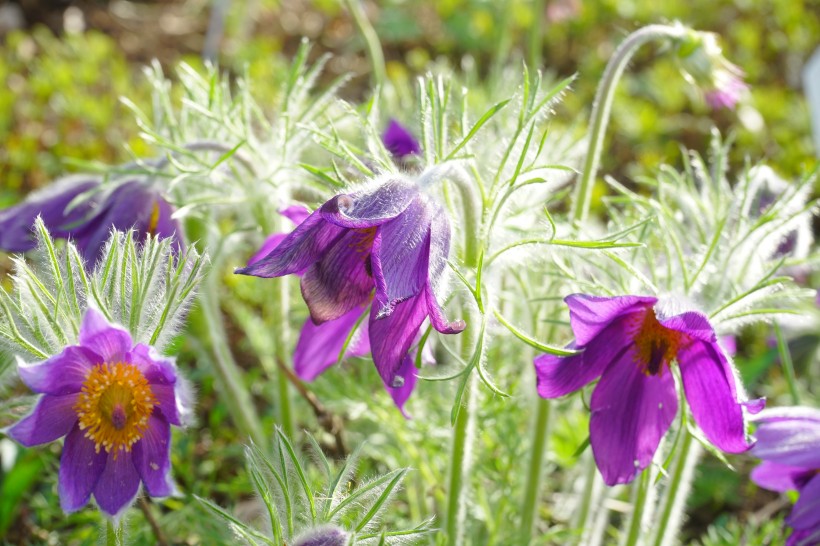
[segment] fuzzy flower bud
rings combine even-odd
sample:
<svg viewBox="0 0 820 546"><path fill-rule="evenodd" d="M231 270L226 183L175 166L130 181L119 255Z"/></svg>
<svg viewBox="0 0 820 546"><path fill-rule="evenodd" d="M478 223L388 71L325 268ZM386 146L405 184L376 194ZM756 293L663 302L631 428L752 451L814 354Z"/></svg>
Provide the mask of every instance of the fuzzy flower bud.
<svg viewBox="0 0 820 546"><path fill-rule="evenodd" d="M734 108L749 87L743 82L743 71L724 57L715 34L703 32L691 32L678 43L678 56L685 78L703 90L705 100L714 111L721 108Z"/></svg>
<svg viewBox="0 0 820 546"><path fill-rule="evenodd" d="M299 538L294 542L294 546L347 546L349 540L349 536L347 532L335 526L328 526L313 530L307 534Z"/></svg>

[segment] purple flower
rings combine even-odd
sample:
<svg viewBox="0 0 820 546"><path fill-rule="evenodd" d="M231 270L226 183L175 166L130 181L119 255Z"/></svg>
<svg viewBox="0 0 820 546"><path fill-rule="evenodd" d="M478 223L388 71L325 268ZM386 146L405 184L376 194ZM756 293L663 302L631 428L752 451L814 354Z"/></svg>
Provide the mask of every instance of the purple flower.
<svg viewBox="0 0 820 546"><path fill-rule="evenodd" d="M691 31L678 44L679 59L685 76L693 83L697 85L703 90L705 99L711 108L715 110L722 108L733 109L749 88L743 81L744 74L742 70L724 57L714 33Z"/></svg>
<svg viewBox="0 0 820 546"><path fill-rule="evenodd" d="M107 322L99 311L87 309L80 329L78 345L68 346L59 354L37 364L19 366L20 377L34 391L43 394L31 413L4 432L26 447L47 443L65 436L59 472L59 494L63 510L70 513L81 509L93 494L100 510L116 519L134 501L141 482L150 496L163 497L173 494L176 488L170 476L170 424L180 426L190 410L190 388L178 374L173 360L160 356L150 347L143 344L134 345L128 332Z"/></svg>
<svg viewBox="0 0 820 546"><path fill-rule="evenodd" d="M570 310L570 321L576 340L569 347L580 351L572 356L541 355L535 359L538 394L545 398L556 398L572 392L599 378L591 398L590 442L597 465L608 485L627 483L650 464L661 439L669 428L677 413L678 401L674 376L670 368L675 361L679 365L685 395L695 420L709 441L724 451L734 453L745 451L750 447L745 434L744 405L753 413L762 409L762 401L742 403L733 370L719 345L714 331L704 314L692 311L668 317L658 317L655 308L657 298L641 296L600 297L576 294L565 298Z"/></svg>
<svg viewBox="0 0 820 546"><path fill-rule="evenodd" d="M306 535L299 538L294 542L294 546L346 546L349 542L349 534L340 528L333 526L327 526L311 531Z"/></svg>
<svg viewBox="0 0 820 546"><path fill-rule="evenodd" d="M793 529L786 546L806 546L820 544L820 410L806 407L785 407L766 410L755 417L757 442L750 453L764 461L751 473L751 479L761 487L780 492L798 490L800 495L785 523Z"/></svg>
<svg viewBox="0 0 820 546"><path fill-rule="evenodd" d="M24 202L0 212L0 249L10 252L23 252L33 249L36 244L31 229L36 216L40 215L53 237L72 239L85 259L92 262L100 258L103 247L113 229L124 231L133 228L140 239L144 240L148 234L164 237L174 237L177 245L181 246L179 223L171 218L173 209L157 189L140 180L132 179L105 189L98 180L80 177L69 177L30 195Z"/></svg>
<svg viewBox="0 0 820 546"><path fill-rule="evenodd" d="M704 97L706 102L712 110L718 110L723 108L732 110L749 88L742 80L742 73L735 72L731 72L727 70L718 78L714 78L713 87L704 89Z"/></svg>
<svg viewBox="0 0 820 546"><path fill-rule="evenodd" d="M277 277L290 274L301 275L301 291L310 311L311 321L305 327L302 338L321 336L338 346L337 355L355 324L370 305L366 321L368 345L377 369L386 386L393 389L411 390L416 376L408 367L406 358L425 319L429 319L437 331L450 334L458 333L467 326L461 321L447 322L434 294L443 274L449 250L450 226L446 212L409 181L393 179L358 192L336 196L310 215L263 258L235 272L262 277ZM318 360L311 359L311 368L296 367L303 377L313 378L335 361L326 356ZM309 345L298 346L295 360L298 364ZM365 345L350 344L349 349L361 355ZM332 351L326 350L321 354L332 355Z"/></svg>
<svg viewBox="0 0 820 546"><path fill-rule="evenodd" d="M398 160L403 160L412 155L417 155L421 153L421 148L419 143L415 137L403 126L392 118L382 136L382 141L389 152Z"/></svg>

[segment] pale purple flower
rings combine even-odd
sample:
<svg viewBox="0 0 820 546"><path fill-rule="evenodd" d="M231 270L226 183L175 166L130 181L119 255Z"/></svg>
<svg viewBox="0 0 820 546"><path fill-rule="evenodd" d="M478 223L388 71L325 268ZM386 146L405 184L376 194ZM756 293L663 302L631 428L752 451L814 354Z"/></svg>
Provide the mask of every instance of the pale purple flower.
<svg viewBox="0 0 820 546"><path fill-rule="evenodd" d="M305 535L295 539L294 546L347 546L349 542L350 538L349 534L341 528L329 525L309 532Z"/></svg>
<svg viewBox="0 0 820 546"><path fill-rule="evenodd" d="M392 118L382 136L382 141L389 152L398 160L402 160L412 155L417 155L421 153L421 148L417 139L405 127Z"/></svg>
<svg viewBox="0 0 820 546"><path fill-rule="evenodd" d="M308 330L315 328L307 337L322 335L338 344L340 351L349 332L370 304L369 315L364 319L370 351L379 374L387 387L407 391L415 381L415 375L407 366L407 357L426 318L438 332L453 334L462 331L466 325L461 321L447 322L436 298L436 289L443 275L450 242L450 225L446 212L411 181L392 179L359 192L336 196L312 213L267 255L236 273L265 277L276 277L291 274L301 275L302 294L309 308L312 321L304 326ZM311 360L311 370L297 366L297 372L304 377L314 377L336 360ZM298 353L308 350L306 346L298 346L295 362L302 360ZM356 345L351 349L359 353L366 352L365 345Z"/></svg>
<svg viewBox="0 0 820 546"><path fill-rule="evenodd" d="M761 487L779 492L794 490L799 491L799 498L785 522L793 531L787 541L787 546L807 546L820 544L820 409L805 407L784 407L765 410L755 417L757 442L749 454L764 460L751 474L751 479Z"/></svg>
<svg viewBox="0 0 820 546"><path fill-rule="evenodd" d="M174 361L156 353L153 348L143 344L134 344L128 331L109 323L98 310L87 309L79 333L79 344L66 347L60 354L33 365L19 364L18 371L23 381L34 391L42 394L32 412L4 432L26 447L51 442L65 436L60 465L58 489L63 510L69 513L82 509L93 495L102 512L116 519L134 500L142 483L148 495L163 498L176 492L170 473L170 425L181 426L190 411L190 388L178 374Z"/></svg>
<svg viewBox="0 0 820 546"><path fill-rule="evenodd" d="M717 36L713 33L692 31L678 44L679 58L685 76L694 84L700 87L703 91L706 102L713 109L727 108L732 110L749 88L743 81L744 74L742 70L724 57L717 40Z"/></svg>
<svg viewBox="0 0 820 546"><path fill-rule="evenodd" d="M720 78L715 78L711 87L704 88L704 99L711 109L718 110L723 108L731 110L735 107L742 97L749 89L748 85L743 82L741 73L725 71Z"/></svg>
<svg viewBox="0 0 820 546"><path fill-rule="evenodd" d="M665 317L656 313L657 298L646 296L602 297L577 294L566 297L575 341L569 347L580 352L570 356L541 355L535 359L538 394L545 398L559 398L599 379L591 398L590 442L597 465L608 485L627 483L650 464L661 440L669 428L678 410L678 398L674 376L670 367L678 363L684 392L695 421L709 441L723 451L734 453L745 451L751 446L746 437L744 406L752 413L762 409L762 401L744 402L731 365L719 345L714 331L704 314L692 311Z"/></svg>

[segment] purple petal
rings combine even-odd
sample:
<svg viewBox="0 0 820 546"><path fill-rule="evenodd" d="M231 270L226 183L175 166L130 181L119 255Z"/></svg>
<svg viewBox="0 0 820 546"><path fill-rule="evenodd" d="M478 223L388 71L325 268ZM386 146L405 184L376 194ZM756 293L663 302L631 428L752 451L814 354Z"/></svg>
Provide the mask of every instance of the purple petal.
<svg viewBox="0 0 820 546"><path fill-rule="evenodd" d="M417 372L415 364L416 351L410 351L402 360L402 364L396 375L404 379L402 384L398 385L399 381L394 382L395 387L385 382L384 386L393 399L396 406L405 418L410 419L410 415L405 411L404 406L411 395L417 383Z"/></svg>
<svg viewBox="0 0 820 546"><path fill-rule="evenodd" d="M716 342L709 343L696 340L680 349L677 357L680 367L685 394L695 420L709 441L721 450L731 453L743 452L750 448L751 444L747 442L743 406L738 400L736 381L729 363Z"/></svg>
<svg viewBox="0 0 820 546"><path fill-rule="evenodd" d="M127 352L131 350L133 343L130 334L125 330L110 324L101 312L93 308L89 308L84 315L79 334L79 344L98 354L104 362L111 363L122 362Z"/></svg>
<svg viewBox="0 0 820 546"><path fill-rule="evenodd" d="M0 211L0 249L9 252L25 252L33 249L36 245L32 230L36 217L40 216L53 237L62 238L67 237L69 233L62 227L80 221L89 213L93 200L86 200L66 210L74 199L98 186L100 181L82 176L67 177L28 195L22 203Z"/></svg>
<svg viewBox="0 0 820 546"><path fill-rule="evenodd" d="M794 490L798 489L805 484L805 475L807 471L805 468L786 465L769 461L764 461L751 472L750 477L754 483L761 487L766 489L783 493L789 490Z"/></svg>
<svg viewBox="0 0 820 546"><path fill-rule="evenodd" d="M707 343L716 344L716 335L713 328L704 314L696 311L689 311L668 318L658 317L660 324L669 329L684 333L693 338ZM719 352L720 348L716 347Z"/></svg>
<svg viewBox="0 0 820 546"><path fill-rule="evenodd" d="M656 375L645 375L634 361L634 354L628 350L605 371L591 397L590 442L597 465L607 485L631 482L636 475L650 464L661 439L665 435L676 415L678 404L673 375L667 372Z"/></svg>
<svg viewBox="0 0 820 546"><path fill-rule="evenodd" d="M59 396L43 395L29 415L25 417L3 432L26 447L47 443L67 435L78 420L77 415L73 408L77 401L79 394L75 393Z"/></svg>
<svg viewBox="0 0 820 546"><path fill-rule="evenodd" d="M570 310L570 322L578 346L584 346L591 341L614 320L623 315L645 310L655 305L657 299L653 297L631 296L606 297L581 294L574 294L564 298Z"/></svg>
<svg viewBox="0 0 820 546"><path fill-rule="evenodd" d="M796 529L806 530L820 527L820 475L815 475L800 491L800 495L790 514L786 519L787 524Z"/></svg>
<svg viewBox="0 0 820 546"><path fill-rule="evenodd" d="M353 309L369 301L374 284L370 271L370 249L373 233L363 230L348 230L326 253L323 257L308 268L301 280L301 291L310 311L311 317L316 324L336 319Z"/></svg>
<svg viewBox="0 0 820 546"><path fill-rule="evenodd" d="M175 487L170 475L171 466L170 457L170 450L171 436L169 423L155 414L149 417L148 426L143 436L133 447L133 462L140 477L149 495L153 497L165 497L174 493Z"/></svg>
<svg viewBox="0 0 820 546"><path fill-rule="evenodd" d="M448 213L441 207L430 201L429 205L433 210L430 231L429 282L434 289L438 289L444 272L447 266L447 260L449 256L451 232L449 217Z"/></svg>
<svg viewBox="0 0 820 546"><path fill-rule="evenodd" d="M789 536L784 546L817 546L820 542L820 528L815 529L799 530L794 530Z"/></svg>
<svg viewBox="0 0 820 546"><path fill-rule="evenodd" d="M467 326L464 320L448 321L444 315L443 311L439 305L433 291L432 287L428 284L425 290L424 296L427 307L428 315L432 325L438 332L446 334L456 334L462 332Z"/></svg>
<svg viewBox="0 0 820 546"><path fill-rule="evenodd" d="M610 365L624 361L625 356L635 345L626 328L626 317L615 320L610 324L578 354L565 357L548 354L537 356L534 361L536 372L538 394L544 398L557 398L576 391L601 376ZM568 348L575 349L575 344L571 344Z"/></svg>
<svg viewBox="0 0 820 546"><path fill-rule="evenodd" d="M304 222L311 214L311 211L302 205L292 205L280 210L279 213L289 219L293 224L297 226Z"/></svg>
<svg viewBox="0 0 820 546"><path fill-rule="evenodd" d="M336 225L347 228L366 228L379 226L399 216L419 194L418 188L410 182L401 180L390 180L383 184L358 192L336 196L324 204L320 209L323 218Z"/></svg>
<svg viewBox="0 0 820 546"><path fill-rule="evenodd" d="M181 402L177 396L179 378L177 368L173 359L161 355L152 347L142 344L138 344L126 355L126 362L130 362L138 367L150 385L157 402L158 407L168 422L181 427L183 420L182 415L189 411L181 406Z"/></svg>
<svg viewBox="0 0 820 546"><path fill-rule="evenodd" d="M421 197L413 200L404 212L378 229L372 248L372 263L373 277L376 287L376 299L380 316L387 314L392 310L393 305L416 295L424 288L428 281L431 234L431 209Z"/></svg>
<svg viewBox="0 0 820 546"><path fill-rule="evenodd" d="M103 359L93 351L85 347L77 346L68 346L61 353L50 358L43 362L31 365L23 364L18 364L18 373L25 384L35 392L56 395L60 395L79 392L93 366L102 363Z"/></svg>
<svg viewBox="0 0 820 546"><path fill-rule="evenodd" d="M301 331L293 356L294 371L302 380L311 381L338 361L340 353L351 331L367 309L367 303L355 308L338 318L318 325L308 318ZM362 320L345 353L345 358L361 356L369 352L370 348L368 339L367 320Z"/></svg>
<svg viewBox="0 0 820 546"><path fill-rule="evenodd" d="M94 442L84 437L84 433L76 424L66 437L61 457L59 473L59 492L61 507L66 513L75 512L84 506L88 501L105 467L107 456L103 449L96 453Z"/></svg>
<svg viewBox="0 0 820 546"><path fill-rule="evenodd" d="M377 369L384 383L389 386L401 387L411 379L400 375L403 359L407 354L417 335L420 327L426 316L426 305L424 295L420 294L396 305L392 314L381 319L377 318L376 306L372 306L369 321L369 333L372 356Z"/></svg>
<svg viewBox="0 0 820 546"><path fill-rule="evenodd" d="M408 155L419 154L421 151L420 144L412 134L403 126L395 120L391 119L382 137L382 140L387 150L398 159L402 159Z"/></svg>
<svg viewBox="0 0 820 546"><path fill-rule="evenodd" d="M753 418L758 425L755 435L757 442L750 453L756 457L782 464L815 469L820 468L820 410L806 407L784 407L765 410Z"/></svg>
<svg viewBox="0 0 820 546"><path fill-rule="evenodd" d="M132 453L120 451L115 458L113 452L108 454L105 467L94 488L94 497L101 510L115 519L119 518L123 511L131 505L135 499L140 485L140 477L135 466Z"/></svg>
<svg viewBox="0 0 820 546"><path fill-rule="evenodd" d="M288 235L266 256L244 268L237 269L234 273L262 277L278 277L290 274L300 274L312 264L320 259L342 236L347 231L322 219L321 211L317 210L311 214Z"/></svg>
<svg viewBox="0 0 820 546"><path fill-rule="evenodd" d="M289 235L285 233L275 233L266 238L260 249L248 260L248 267L259 261L271 252ZM294 205L280 211L281 214L291 220L297 226L306 220L310 215L310 211L302 206Z"/></svg>

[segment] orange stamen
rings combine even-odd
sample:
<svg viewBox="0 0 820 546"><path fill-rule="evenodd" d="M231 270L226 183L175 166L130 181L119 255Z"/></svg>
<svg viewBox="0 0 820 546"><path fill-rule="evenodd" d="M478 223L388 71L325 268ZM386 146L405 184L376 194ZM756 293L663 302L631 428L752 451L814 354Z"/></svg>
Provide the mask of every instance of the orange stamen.
<svg viewBox="0 0 820 546"><path fill-rule="evenodd" d="M635 356L636 363L646 375L661 375L664 367L668 367L671 361L675 359L684 337L683 333L665 327L658 321L653 308L648 308L644 315L638 317L637 331L634 338L637 349Z"/></svg>

